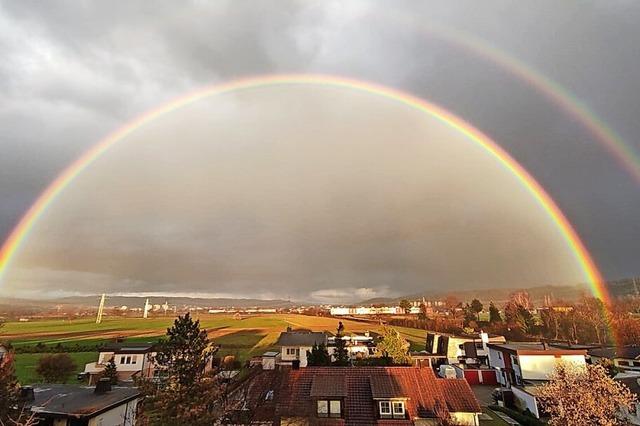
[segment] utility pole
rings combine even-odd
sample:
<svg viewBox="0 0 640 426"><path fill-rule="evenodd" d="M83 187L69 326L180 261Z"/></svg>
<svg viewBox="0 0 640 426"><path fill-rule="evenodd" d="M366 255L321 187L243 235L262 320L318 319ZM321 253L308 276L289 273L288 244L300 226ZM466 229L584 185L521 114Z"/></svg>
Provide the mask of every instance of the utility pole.
<svg viewBox="0 0 640 426"><path fill-rule="evenodd" d="M103 293L101 297L100 302L98 309L96 320L96 324L100 324L102 321L103 312L104 308L105 300L105 294Z"/></svg>
<svg viewBox="0 0 640 426"><path fill-rule="evenodd" d="M143 314L143 318L148 318L148 312L151 306L150 306L148 298L147 298L145 302Z"/></svg>

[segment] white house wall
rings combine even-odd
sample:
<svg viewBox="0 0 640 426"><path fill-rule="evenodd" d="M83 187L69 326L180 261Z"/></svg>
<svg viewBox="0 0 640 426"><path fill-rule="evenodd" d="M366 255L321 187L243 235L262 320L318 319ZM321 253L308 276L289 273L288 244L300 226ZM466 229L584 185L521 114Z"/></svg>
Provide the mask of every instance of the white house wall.
<svg viewBox="0 0 640 426"><path fill-rule="evenodd" d="M585 357L582 355L563 355L559 357L555 357L554 355L519 355L519 368L521 372L521 376L526 380L546 380L553 371L558 361L568 362L583 366L586 364Z"/></svg>
<svg viewBox="0 0 640 426"><path fill-rule="evenodd" d="M135 425L135 416L137 404L137 400L134 400L114 408L90 419L88 423L89 426L131 426Z"/></svg>
<svg viewBox="0 0 640 426"><path fill-rule="evenodd" d="M539 418L539 413L537 403L535 397L531 395L516 387L512 387L511 389L513 393L516 404L521 411L528 409L537 418Z"/></svg>

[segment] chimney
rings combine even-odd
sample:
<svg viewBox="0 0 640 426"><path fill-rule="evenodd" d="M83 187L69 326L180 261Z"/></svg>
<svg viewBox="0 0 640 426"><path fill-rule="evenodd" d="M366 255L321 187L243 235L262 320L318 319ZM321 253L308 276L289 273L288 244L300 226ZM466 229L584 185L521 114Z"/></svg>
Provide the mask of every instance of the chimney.
<svg viewBox="0 0 640 426"><path fill-rule="evenodd" d="M107 392L111 391L111 379L106 377L102 378L100 378L96 385L96 387L94 393L97 394L103 394Z"/></svg>
<svg viewBox="0 0 640 426"><path fill-rule="evenodd" d="M292 329L289 325L286 330L287 332L291 332L292 330Z"/></svg>
<svg viewBox="0 0 640 426"><path fill-rule="evenodd" d="M20 400L25 401L33 401L35 400L35 396L33 387L29 386L25 386L20 388L20 392L19 396Z"/></svg>

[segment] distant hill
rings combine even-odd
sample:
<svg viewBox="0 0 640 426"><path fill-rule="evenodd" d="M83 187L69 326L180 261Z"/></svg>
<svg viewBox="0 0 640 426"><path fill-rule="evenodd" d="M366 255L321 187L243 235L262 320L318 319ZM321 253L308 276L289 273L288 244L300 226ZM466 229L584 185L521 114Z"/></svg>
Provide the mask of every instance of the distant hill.
<svg viewBox="0 0 640 426"><path fill-rule="evenodd" d="M161 297L153 296L148 298L150 304L163 304L166 302L171 306L175 306L182 307L186 306L195 307L228 308L232 307L241 308L262 307L277 308L292 307L294 303L284 300L269 300L234 298L202 298L180 297ZM101 295L94 296L77 296L52 299L35 300L23 299L0 299L0 305L27 307L38 307L60 305L72 305L80 307L97 307ZM147 297L141 296L111 296L107 295L105 305L109 307L119 306L137 307L142 308Z"/></svg>
<svg viewBox="0 0 640 426"><path fill-rule="evenodd" d="M486 289L450 291L434 290L392 298L375 298L364 300L358 304L366 305L398 303L401 299L415 300L424 297L427 299L443 298L449 295L453 295L462 301L467 301L476 298L483 302L488 302L492 301L499 304L508 301L510 294L516 291L527 291L535 304L541 304L545 296L549 295L556 300L574 301L585 295L590 295L592 290L585 284L571 286L553 286L549 285L518 289L519 288L494 288ZM640 295L640 278L629 278L614 281L610 281L606 283L610 293L614 297L621 297L631 295Z"/></svg>

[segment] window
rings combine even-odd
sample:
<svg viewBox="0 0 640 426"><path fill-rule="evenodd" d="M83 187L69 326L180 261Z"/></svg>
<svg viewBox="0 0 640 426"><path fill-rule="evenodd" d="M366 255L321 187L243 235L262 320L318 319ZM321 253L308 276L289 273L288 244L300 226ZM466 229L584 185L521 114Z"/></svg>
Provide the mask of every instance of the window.
<svg viewBox="0 0 640 426"><path fill-rule="evenodd" d="M620 360L619 362L618 360L618 365L623 366L629 366L629 362L628 361L624 361Z"/></svg>
<svg viewBox="0 0 640 426"><path fill-rule="evenodd" d="M329 413L330 417L340 417L341 413L341 401L337 400L331 400L329 403Z"/></svg>
<svg viewBox="0 0 640 426"><path fill-rule="evenodd" d="M131 361L132 364L136 364L137 362L137 356L135 355L133 355Z"/></svg>
<svg viewBox="0 0 640 426"><path fill-rule="evenodd" d="M404 409L404 402L398 401L394 401L392 404L394 417L397 415L404 417L405 410Z"/></svg>
<svg viewBox="0 0 640 426"><path fill-rule="evenodd" d="M380 418L387 419L405 419L405 405L404 401L379 401L379 410Z"/></svg>
<svg viewBox="0 0 640 426"><path fill-rule="evenodd" d="M318 401L317 402L317 411L318 417L328 417L329 412L328 405L328 401L324 400L320 400Z"/></svg>
<svg viewBox="0 0 640 426"><path fill-rule="evenodd" d="M120 364L124 364L125 362L125 358L126 357L122 356L120 358Z"/></svg>
<svg viewBox="0 0 640 426"><path fill-rule="evenodd" d="M341 417L341 400L317 400L317 413L318 417L330 417L337 418Z"/></svg>

